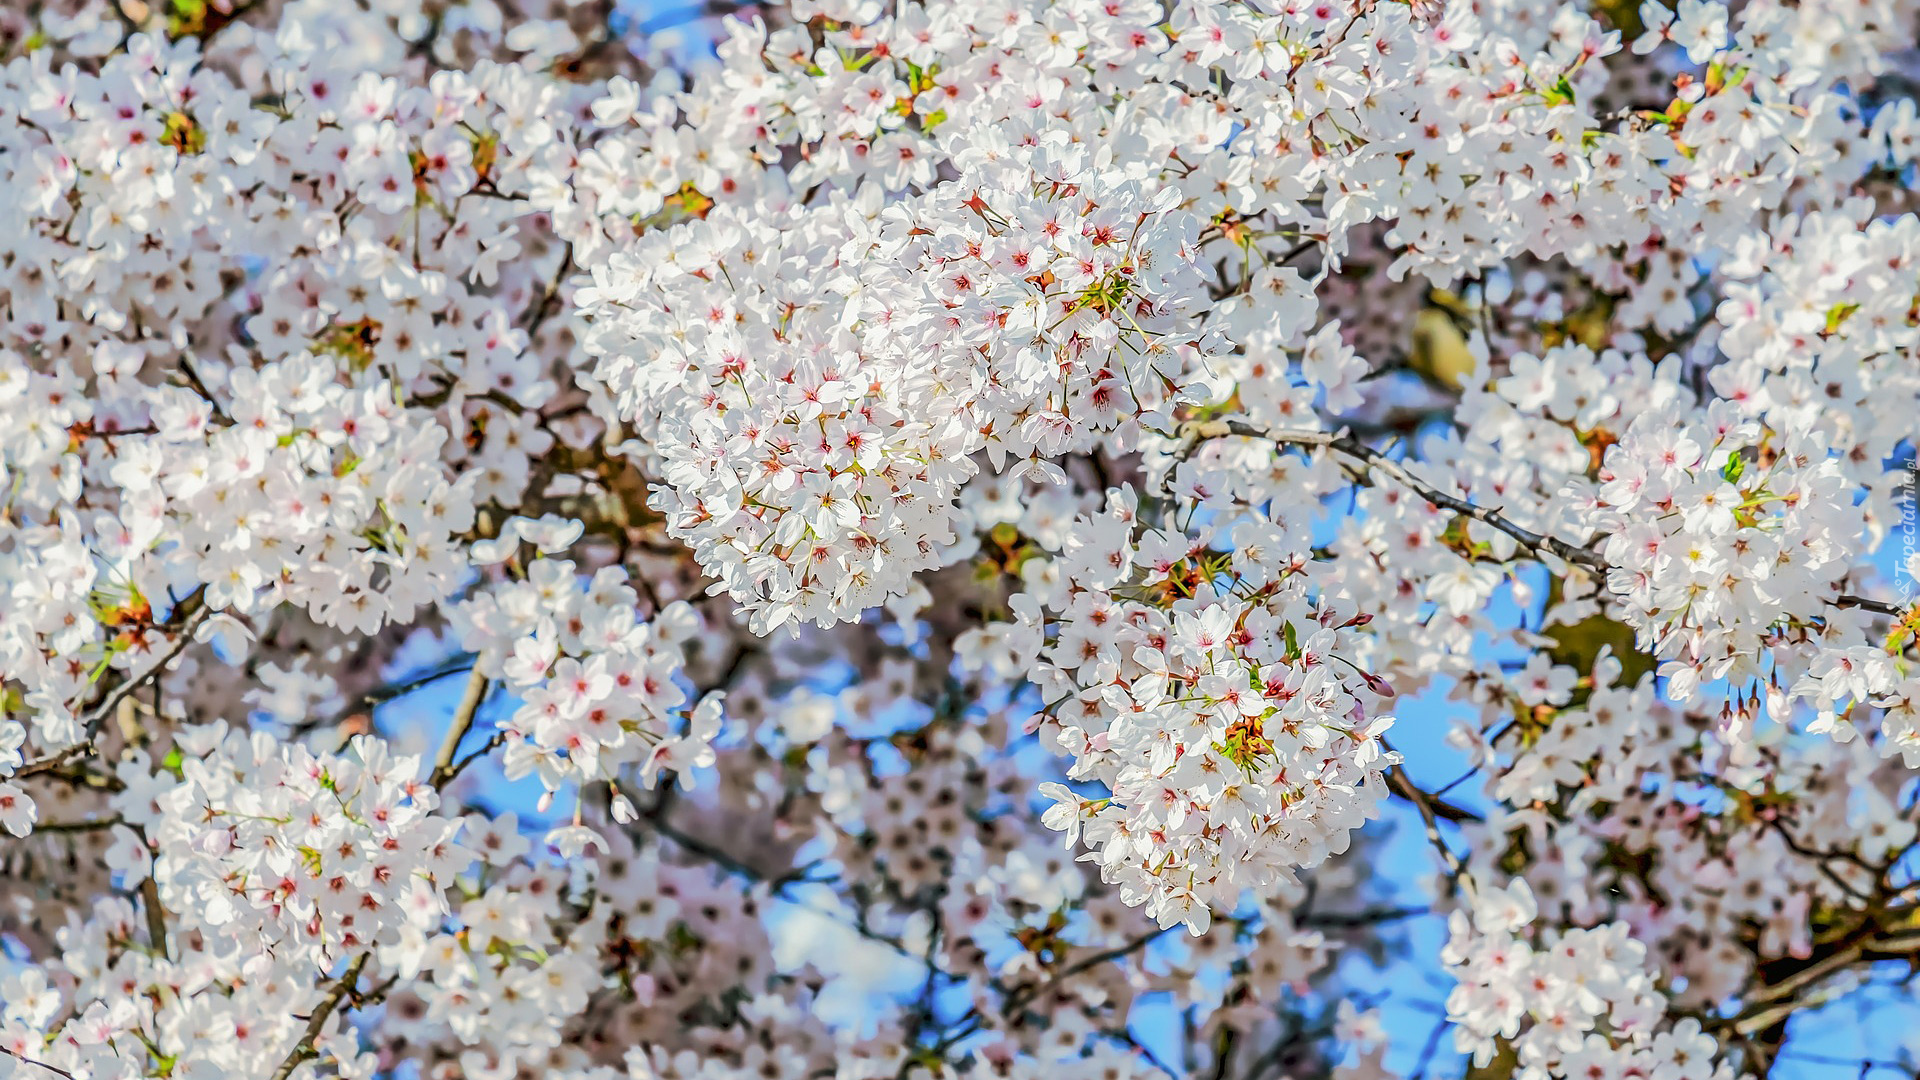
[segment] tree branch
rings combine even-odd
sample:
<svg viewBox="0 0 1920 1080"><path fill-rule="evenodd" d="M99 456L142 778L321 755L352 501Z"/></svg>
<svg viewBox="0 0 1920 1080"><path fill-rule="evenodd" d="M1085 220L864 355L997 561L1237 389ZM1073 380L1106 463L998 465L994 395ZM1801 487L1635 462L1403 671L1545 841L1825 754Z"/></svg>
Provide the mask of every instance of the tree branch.
<svg viewBox="0 0 1920 1080"><path fill-rule="evenodd" d="M445 736L439 748L429 781L436 789L457 774L455 755L461 742L470 730L480 708L487 696L489 681L475 662Z"/></svg>
<svg viewBox="0 0 1920 1080"><path fill-rule="evenodd" d="M1833 603L1834 607L1853 608L1893 617L1899 617L1907 614L1907 610L1894 605L1849 594L1841 594Z"/></svg>
<svg viewBox="0 0 1920 1080"><path fill-rule="evenodd" d="M460 657L444 665L400 682L386 684L367 691L352 700L325 722L325 726L337 726L358 713L369 712L380 705L407 695L453 675L470 672L476 659L469 654Z"/></svg>
<svg viewBox="0 0 1920 1080"><path fill-rule="evenodd" d="M1421 817L1427 838L1446 864L1449 878L1463 888L1471 889L1466 867L1441 834L1438 824L1440 813L1433 798L1415 785L1398 764L1386 773L1387 781L1392 791L1413 803Z"/></svg>
<svg viewBox="0 0 1920 1080"><path fill-rule="evenodd" d="M74 758L95 752L95 742L104 723L124 699L148 681L164 672L168 665L192 643L195 630L212 614L212 609L202 606L189 615L169 649L143 673L129 678L113 689L101 703L88 714L84 723L85 737L81 740L26 763L12 774L16 777L31 776L58 768ZM194 597L189 597L183 604L193 601Z"/></svg>
<svg viewBox="0 0 1920 1080"><path fill-rule="evenodd" d="M1375 470L1415 492L1435 507L1451 510L1485 524L1513 538L1531 551L1552 555L1565 562L1577 564L1599 572L1609 567L1596 552L1524 528L1494 509L1484 507L1445 492L1412 474L1398 462L1349 434L1299 429L1268 429L1240 420L1217 420L1188 425L1189 437L1196 442L1226 435L1237 435L1287 445L1323 447L1360 462L1365 470Z"/></svg>
<svg viewBox="0 0 1920 1080"><path fill-rule="evenodd" d="M1432 913L1432 908L1424 906L1413 906L1363 909L1353 912L1311 913L1296 920L1296 925L1306 928L1323 929L1353 929L1375 926L1410 918L1417 918Z"/></svg>
<svg viewBox="0 0 1920 1080"><path fill-rule="evenodd" d="M103 818L57 822L41 822L34 825L33 830L34 834L67 832L75 833L105 830L123 822L122 816L116 814Z"/></svg>
<svg viewBox="0 0 1920 1080"><path fill-rule="evenodd" d="M141 883L141 892L150 941L150 945L161 958L171 959L165 910L160 900L156 880L150 871Z"/></svg>
<svg viewBox="0 0 1920 1080"><path fill-rule="evenodd" d="M1415 785L1401 766L1397 765L1387 772L1386 777L1391 793L1432 814L1435 818L1456 824L1479 823L1484 819L1474 812L1442 798L1436 793L1429 793Z"/></svg>
<svg viewBox="0 0 1920 1080"><path fill-rule="evenodd" d="M1481 522L1514 539L1537 556L1545 555L1601 573L1613 568L1597 551L1525 529L1494 508L1484 507L1444 491L1412 474L1400 463L1344 431L1338 433L1300 429L1270 429L1237 419L1192 422L1182 429L1188 442L1178 456L1184 460L1204 441L1230 435L1252 438L1279 444L1325 448L1360 462L1361 472L1376 471L1406 487L1437 508L1446 509ZM1834 607L1859 609L1891 617L1907 616L1910 609L1850 594L1841 594L1830 602Z"/></svg>
<svg viewBox="0 0 1920 1080"><path fill-rule="evenodd" d="M309 1016L305 1032L271 1076L270 1080L286 1080L303 1063L317 1056L315 1043L333 1013L350 993L369 960L371 953L361 952L350 964L344 973L333 982L327 993Z"/></svg>
<svg viewBox="0 0 1920 1080"><path fill-rule="evenodd" d="M1138 951L1169 932L1173 927L1166 927L1146 932L1118 945L1104 949L1072 962L1055 974L1046 985L1050 986L1106 962L1122 958Z"/></svg>

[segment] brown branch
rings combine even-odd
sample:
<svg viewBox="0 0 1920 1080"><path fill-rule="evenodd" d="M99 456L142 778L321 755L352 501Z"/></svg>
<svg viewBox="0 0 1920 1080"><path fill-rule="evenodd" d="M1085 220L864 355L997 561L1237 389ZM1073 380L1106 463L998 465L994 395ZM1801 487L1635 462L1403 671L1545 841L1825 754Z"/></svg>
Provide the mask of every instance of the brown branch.
<svg viewBox="0 0 1920 1080"><path fill-rule="evenodd" d="M486 743L455 763L449 770L439 786L443 787L461 774L477 760L486 756L504 744L507 738L506 731L499 731L490 737Z"/></svg>
<svg viewBox="0 0 1920 1080"><path fill-rule="evenodd" d="M1012 1016L1029 1003L1065 980L1101 964L1133 954L1169 932L1172 927L1150 930L1118 945L1092 953L1067 965L1044 980L1014 988L999 1007L1003 1015ZM941 1038L930 1051L937 1056L953 1045L980 1029L985 1018L980 1006L976 1004L953 1023L954 1030Z"/></svg>
<svg viewBox="0 0 1920 1080"><path fill-rule="evenodd" d="M340 725L358 714L370 713L379 706L410 694L451 676L470 672L475 661L471 655L464 655L447 664L407 679L378 686L355 697L326 720L313 722L312 727L331 727ZM307 726L299 724L299 730L309 730Z"/></svg>
<svg viewBox="0 0 1920 1080"><path fill-rule="evenodd" d="M736 874L757 885L765 885L771 894L812 914L844 926L865 938L887 946L904 957L918 963L928 963L925 959L905 947L902 941L870 928L863 916L850 922L841 918L834 912L817 908L789 891L795 884L820 883L820 879L808 879L803 875L812 866L795 868L776 875L764 871L716 845L684 831L668 821L671 803L663 798L639 812L638 824L643 822L661 837L671 841L685 853L704 860L722 870ZM942 977L958 978L929 963Z"/></svg>
<svg viewBox="0 0 1920 1080"><path fill-rule="evenodd" d="M524 328L531 348L532 340L546 321L559 307L559 296L569 271L574 267L572 247L569 243L552 279L534 307L530 310L527 324Z"/></svg>
<svg viewBox="0 0 1920 1080"><path fill-rule="evenodd" d="M202 606L189 615L170 648L142 674L127 679L114 689L87 717L84 724L85 738L26 763L14 772L15 777L31 776L59 768L74 758L87 755L97 750L96 741L106 720L126 698L147 682L163 673L169 664L192 643L195 630L213 613L210 608ZM183 604L195 601L190 596Z"/></svg>
<svg viewBox="0 0 1920 1080"><path fill-rule="evenodd" d="M1481 506L1450 494L1412 474L1398 462L1347 433L1289 429L1270 429L1239 420L1217 420L1188 425L1189 438L1196 442L1232 434L1287 445L1323 447L1360 462L1363 470L1377 471L1415 492L1436 508L1447 509L1479 521L1511 537L1536 554L1550 554L1563 561L1601 572L1609 567L1597 552L1524 528L1503 515L1499 510Z"/></svg>
<svg viewBox="0 0 1920 1080"><path fill-rule="evenodd" d="M1833 602L1833 606L1844 608L1854 608L1892 617L1902 617L1909 611L1894 605L1849 594L1842 594Z"/></svg>
<svg viewBox="0 0 1920 1080"><path fill-rule="evenodd" d="M436 789L457 775L455 755L461 742L470 730L480 708L487 696L489 681L475 662L446 734L438 751L429 781Z"/></svg>
<svg viewBox="0 0 1920 1080"><path fill-rule="evenodd" d="M1714 1027L1754 1052L1771 1058L1786 1035L1786 1023L1794 1014L1818 1003L1815 988L1840 973L1862 964L1898 960L1912 967L1920 957L1920 932L1909 921L1913 907L1887 907L1884 895L1873 904L1862 922L1811 957L1762 962L1757 973L1762 983L1743 998L1740 1012L1715 1022Z"/></svg>
<svg viewBox="0 0 1920 1080"><path fill-rule="evenodd" d="M655 831L687 852L757 883L771 881L771 875L717 846L680 829L669 822L664 806L643 812L641 816Z"/></svg>
<svg viewBox="0 0 1920 1080"><path fill-rule="evenodd" d="M34 834L67 832L76 833L105 830L123 822L122 816L116 814L109 817L74 821L36 823L33 828Z"/></svg>
<svg viewBox="0 0 1920 1080"><path fill-rule="evenodd" d="M1394 795L1431 812L1435 818L1456 824L1479 823L1484 820L1479 814L1417 787L1401 767L1397 765L1386 774L1390 792Z"/></svg>
<svg viewBox="0 0 1920 1080"><path fill-rule="evenodd" d="M1296 925L1304 928L1323 929L1353 929L1376 926L1405 919L1421 917L1432 913L1432 908L1423 905L1401 907L1364 909L1353 912L1337 912L1311 913L1296 920Z"/></svg>
<svg viewBox="0 0 1920 1080"><path fill-rule="evenodd" d="M370 958L370 952L362 952L356 956L343 974L334 981L326 994L309 1016L307 1026L302 1036L271 1076L270 1080L286 1080L300 1065L317 1056L315 1043L334 1012L349 995Z"/></svg>
<svg viewBox="0 0 1920 1080"><path fill-rule="evenodd" d="M77 757L83 756L94 748L91 738L65 746L24 764L11 775L15 777L24 777L55 770Z"/></svg>
<svg viewBox="0 0 1920 1080"><path fill-rule="evenodd" d="M1268 429L1245 421L1229 419L1190 423L1183 428L1188 443L1178 457L1187 458L1202 441L1229 435L1258 439L1278 444L1325 448L1359 462L1361 474L1375 470L1415 492L1430 504L1479 521L1514 539L1537 556L1546 554L1600 573L1613 568L1597 551L1529 530L1508 518L1497 509L1485 507L1446 492L1412 474L1402 464L1344 431L1338 433L1297 429ZM1833 607L1863 610L1891 617L1905 617L1913 609L1850 594L1842 594L1829 602Z"/></svg>
<svg viewBox="0 0 1920 1080"><path fill-rule="evenodd" d="M1448 877L1463 888L1471 888L1466 867L1458 856L1446 842L1439 829L1440 807L1444 805L1415 785L1402 768L1396 764L1385 773L1390 790L1413 803L1421 817L1427 838L1446 864ZM1479 820L1470 815L1467 820Z"/></svg>
<svg viewBox="0 0 1920 1080"><path fill-rule="evenodd" d="M1862 942L1856 942L1798 971L1748 1000L1749 1009L1731 1021L1731 1029L1740 1036L1752 1036L1773 1026L1809 1003L1796 997L1799 991L1861 960L1866 947ZM1750 1007L1761 1006L1757 1011Z"/></svg>
<svg viewBox="0 0 1920 1080"><path fill-rule="evenodd" d="M149 844L146 830L141 825L130 825L148 859L147 871L139 887L149 934L149 945L160 959L171 959L168 931L166 922L167 912L160 900L156 876L157 868L157 857ZM120 821L117 814L113 821Z"/></svg>
<svg viewBox="0 0 1920 1080"><path fill-rule="evenodd" d="M1813 861L1821 872L1847 895L1866 903L1872 904L1874 899L1839 876L1829 864L1830 860L1849 861L1860 868L1875 874L1876 878L1884 872L1869 866L1854 853L1823 853L1803 846L1790 832L1783 821L1776 817L1767 822L1777 832L1788 849L1796 854Z"/></svg>
<svg viewBox="0 0 1920 1080"><path fill-rule="evenodd" d="M1088 955L1069 964L1056 973L1029 998L1066 979L1104 963L1131 955L1169 932L1173 928L1167 927L1145 932L1120 944Z"/></svg>
<svg viewBox="0 0 1920 1080"><path fill-rule="evenodd" d="M141 886L141 892L151 947L161 959L170 959L170 952L165 910L160 900L156 881L150 869Z"/></svg>

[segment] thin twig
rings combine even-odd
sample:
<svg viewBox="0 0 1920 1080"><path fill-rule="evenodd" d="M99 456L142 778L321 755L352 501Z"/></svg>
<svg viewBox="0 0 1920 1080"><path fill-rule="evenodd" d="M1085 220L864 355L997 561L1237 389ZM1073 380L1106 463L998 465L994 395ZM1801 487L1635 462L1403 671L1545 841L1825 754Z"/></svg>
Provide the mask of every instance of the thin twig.
<svg viewBox="0 0 1920 1080"><path fill-rule="evenodd" d="M33 828L34 834L57 833L76 833L105 830L123 822L120 815L115 814L109 817L74 821L36 823Z"/></svg>
<svg viewBox="0 0 1920 1080"><path fill-rule="evenodd" d="M1395 792L1413 803L1421 817L1427 838L1446 864L1449 878L1472 896L1472 884L1465 865L1447 842L1439 830L1437 813L1433 799L1415 785L1400 766L1396 765L1387 774L1388 783Z"/></svg>
<svg viewBox="0 0 1920 1080"><path fill-rule="evenodd" d="M336 725L344 722L357 713L367 712L383 704L405 696L450 676L470 672L476 659L468 653L444 665L397 683L391 683L374 688L355 698L332 717L331 723Z"/></svg>
<svg viewBox="0 0 1920 1080"><path fill-rule="evenodd" d="M1481 815L1442 798L1438 793L1431 793L1417 787L1405 773L1402 767L1396 766L1387 773L1387 779L1391 793L1416 805L1425 805L1437 819L1456 824L1479 823L1483 820Z"/></svg>
<svg viewBox="0 0 1920 1080"><path fill-rule="evenodd" d="M568 273L573 267L573 248L569 243L551 281L534 307L530 310L528 322L524 329L530 342L534 338L545 321L558 309L559 294Z"/></svg>
<svg viewBox="0 0 1920 1080"><path fill-rule="evenodd" d="M26 1056L19 1054L4 1046L0 1046L0 1054L4 1054L26 1065L40 1068L71 1080L75 1080L74 1074L66 1070Z"/></svg>
<svg viewBox="0 0 1920 1080"><path fill-rule="evenodd" d="M650 813L642 816L654 830L688 852L755 882L764 882L769 879L769 875L732 854L669 823L663 813Z"/></svg>
<svg viewBox="0 0 1920 1080"><path fill-rule="evenodd" d="M215 416L231 424L231 418L222 407L198 372L190 355L183 353L180 357L180 368L192 388L202 396Z"/></svg>
<svg viewBox="0 0 1920 1080"><path fill-rule="evenodd" d="M483 745L455 763L438 785L443 787L461 774L477 760L486 756L505 743L507 736L505 731L494 733Z"/></svg>
<svg viewBox="0 0 1920 1080"><path fill-rule="evenodd" d="M1122 958L1140 950L1152 942L1166 935L1173 928L1167 927L1145 932L1121 944L1096 952L1071 963L1056 973L1047 985L1049 986L1109 961Z"/></svg>
<svg viewBox="0 0 1920 1080"><path fill-rule="evenodd" d="M640 819L662 837L672 841L686 853L702 858L726 871L737 874L755 883L767 886L769 893L812 914L847 927L865 938L887 946L916 964L926 962L923 958L905 947L902 942L867 926L863 918L850 923L831 912L816 907L789 891L793 885L822 883L822 879L811 879L804 876L812 864L777 875L770 875L720 847L687 833L667 821L668 804L663 801L641 811ZM940 971L942 976L952 979L951 973Z"/></svg>
<svg viewBox="0 0 1920 1080"><path fill-rule="evenodd" d="M1844 608L1854 608L1893 617L1905 616L1908 610L1890 604L1849 594L1842 594L1833 602L1833 606Z"/></svg>
<svg viewBox="0 0 1920 1080"><path fill-rule="evenodd" d="M1839 856L1821 853L1808 848L1799 843L1779 818L1773 818L1768 823L1778 833L1787 847L1796 854L1815 862L1816 866L1839 888L1856 899L1870 904L1874 899L1839 876L1828 863Z"/></svg>

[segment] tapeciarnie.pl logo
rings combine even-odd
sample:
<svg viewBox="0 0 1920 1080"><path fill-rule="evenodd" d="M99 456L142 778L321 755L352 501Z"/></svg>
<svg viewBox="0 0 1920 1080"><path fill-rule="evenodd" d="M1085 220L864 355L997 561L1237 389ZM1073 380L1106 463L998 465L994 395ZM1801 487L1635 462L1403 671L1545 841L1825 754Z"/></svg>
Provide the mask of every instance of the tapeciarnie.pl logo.
<svg viewBox="0 0 1920 1080"><path fill-rule="evenodd" d="M1920 574L1920 560L1916 560L1916 551L1920 546L1920 453L1908 462L1906 482L1900 505L1901 521L1900 525L1901 541L1894 575L1902 606L1912 605L1920 594L1920 583L1915 580Z"/></svg>

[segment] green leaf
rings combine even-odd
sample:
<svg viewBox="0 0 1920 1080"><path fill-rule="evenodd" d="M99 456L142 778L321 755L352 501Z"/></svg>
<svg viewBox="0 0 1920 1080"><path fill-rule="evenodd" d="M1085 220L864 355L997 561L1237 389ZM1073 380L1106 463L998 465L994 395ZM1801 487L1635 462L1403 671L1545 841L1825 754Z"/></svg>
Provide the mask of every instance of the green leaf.
<svg viewBox="0 0 1920 1080"><path fill-rule="evenodd" d="M1860 304L1856 302L1835 304L1828 312L1825 325L1825 333L1830 335L1838 331L1850 316L1860 308Z"/></svg>

